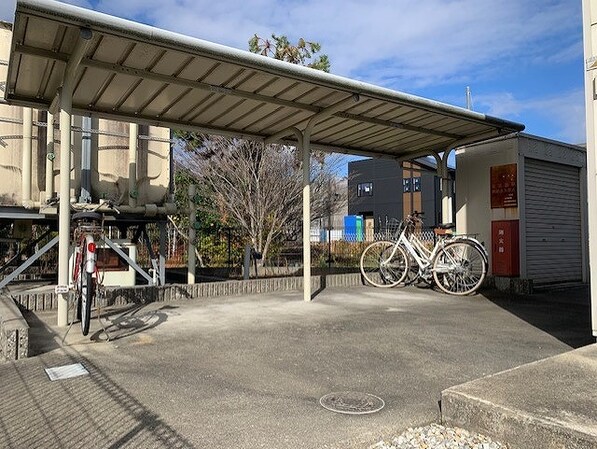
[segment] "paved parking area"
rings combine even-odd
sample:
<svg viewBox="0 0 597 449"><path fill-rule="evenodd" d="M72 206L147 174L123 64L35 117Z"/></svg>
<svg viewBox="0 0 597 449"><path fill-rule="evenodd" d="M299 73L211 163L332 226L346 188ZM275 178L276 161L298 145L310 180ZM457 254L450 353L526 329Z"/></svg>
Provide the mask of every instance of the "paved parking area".
<svg viewBox="0 0 597 449"><path fill-rule="evenodd" d="M0 447L41 447L288 448L363 448L410 427L438 420L440 392L445 388L593 342L590 332L588 294L585 287L513 300L505 295L489 294L460 298L413 287L387 290L360 287L349 289L325 289L310 303L304 303L300 292L157 303L110 312L108 327L113 339L106 343L94 319L91 338L83 338L74 326L64 347L59 347L61 329L54 327L55 313L31 315L33 349L41 354L29 360L0 364ZM338 390L371 393L384 399L386 406L378 413L356 416L336 414L319 406L319 397ZM51 383L42 368L80 362L91 372L86 376Z"/></svg>

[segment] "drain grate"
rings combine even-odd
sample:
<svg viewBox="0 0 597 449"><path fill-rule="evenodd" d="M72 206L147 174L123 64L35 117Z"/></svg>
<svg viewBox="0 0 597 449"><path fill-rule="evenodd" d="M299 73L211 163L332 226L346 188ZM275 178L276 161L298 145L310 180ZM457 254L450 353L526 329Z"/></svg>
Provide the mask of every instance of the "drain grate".
<svg viewBox="0 0 597 449"><path fill-rule="evenodd" d="M89 373L81 363L75 363L77 364L66 365L57 367L47 368L45 369L46 373L51 381L61 380L80 376L84 375L88 375Z"/></svg>
<svg viewBox="0 0 597 449"><path fill-rule="evenodd" d="M337 413L348 414L368 414L378 412L385 406L385 402L380 398L374 395L366 393L345 391L347 392L340 392L330 393L324 396L320 400L320 404L326 409Z"/></svg>

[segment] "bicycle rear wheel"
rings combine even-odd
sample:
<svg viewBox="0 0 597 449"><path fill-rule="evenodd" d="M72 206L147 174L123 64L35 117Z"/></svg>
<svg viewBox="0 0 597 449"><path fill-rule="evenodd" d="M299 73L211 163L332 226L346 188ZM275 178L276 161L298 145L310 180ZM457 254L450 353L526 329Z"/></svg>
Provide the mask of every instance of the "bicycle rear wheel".
<svg viewBox="0 0 597 449"><path fill-rule="evenodd" d="M91 306L95 293L95 289L94 280L91 273L87 273L84 269L80 274L81 284L80 296L81 326L83 336L85 336L89 333L91 313Z"/></svg>
<svg viewBox="0 0 597 449"><path fill-rule="evenodd" d="M371 244L363 251L360 261L360 270L366 282L372 286L384 288L394 287L404 281L408 272L408 259L403 249L399 246L394 249L395 243L388 241L379 241Z"/></svg>
<svg viewBox="0 0 597 449"><path fill-rule="evenodd" d="M482 284L487 272L487 264L480 250L474 245L466 241L455 241L440 249L433 263L433 275L435 282L440 289L446 293L453 295L467 295L476 291Z"/></svg>

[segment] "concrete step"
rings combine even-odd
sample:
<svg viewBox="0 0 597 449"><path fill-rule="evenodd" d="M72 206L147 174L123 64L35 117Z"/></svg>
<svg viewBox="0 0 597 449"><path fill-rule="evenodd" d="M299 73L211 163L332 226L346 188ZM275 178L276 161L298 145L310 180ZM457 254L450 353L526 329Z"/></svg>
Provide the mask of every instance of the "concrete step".
<svg viewBox="0 0 597 449"><path fill-rule="evenodd" d="M446 425L461 427L481 433L507 444L513 449L597 449L597 345L594 344L563 354L519 367L444 390L441 395L441 406L442 420Z"/></svg>

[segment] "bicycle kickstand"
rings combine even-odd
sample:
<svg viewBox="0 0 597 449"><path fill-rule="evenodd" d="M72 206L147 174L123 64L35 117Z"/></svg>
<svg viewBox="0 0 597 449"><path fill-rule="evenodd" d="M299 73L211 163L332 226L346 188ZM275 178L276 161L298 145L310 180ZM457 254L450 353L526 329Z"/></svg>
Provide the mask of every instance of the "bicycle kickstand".
<svg viewBox="0 0 597 449"><path fill-rule="evenodd" d="M64 346L64 343L67 336L73 325L75 320L73 316L73 320L69 320L69 325L61 340L61 345ZM71 295L69 294L68 304L67 311L67 320L70 313L70 311L73 307L75 301L71 300Z"/></svg>
<svg viewBox="0 0 597 449"><path fill-rule="evenodd" d="M104 333L105 333L106 337L106 341L110 341L111 338L110 335L101 319L101 308L100 301L104 299L105 297L105 292L102 287L102 289L98 289L98 294L96 298L97 319L101 326Z"/></svg>

